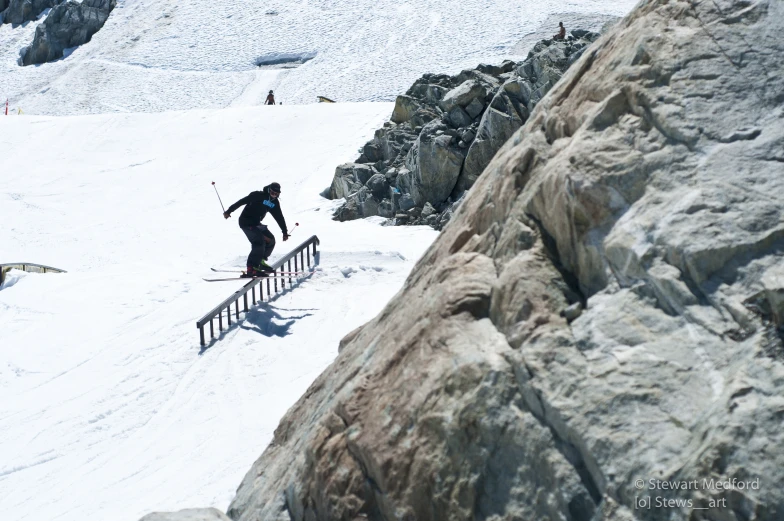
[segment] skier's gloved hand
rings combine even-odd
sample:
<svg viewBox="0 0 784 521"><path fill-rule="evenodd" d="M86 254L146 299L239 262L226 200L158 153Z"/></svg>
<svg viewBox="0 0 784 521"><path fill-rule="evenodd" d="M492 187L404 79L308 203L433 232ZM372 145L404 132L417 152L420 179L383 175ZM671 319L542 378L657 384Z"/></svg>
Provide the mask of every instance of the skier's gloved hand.
<svg viewBox="0 0 784 521"><path fill-rule="evenodd" d="M289 235L287 233L283 235L283 241L287 241L289 239Z"/></svg>
<svg viewBox="0 0 784 521"><path fill-rule="evenodd" d="M228 212L224 212L223 215L225 219L226 219L230 218L231 214Z"/></svg>

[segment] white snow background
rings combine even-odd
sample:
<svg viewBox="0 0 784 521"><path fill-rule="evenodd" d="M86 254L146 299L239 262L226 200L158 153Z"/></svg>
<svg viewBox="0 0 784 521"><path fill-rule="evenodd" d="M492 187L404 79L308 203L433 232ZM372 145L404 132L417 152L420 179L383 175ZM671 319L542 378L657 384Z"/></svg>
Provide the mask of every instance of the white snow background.
<svg viewBox="0 0 784 521"><path fill-rule="evenodd" d="M424 72L452 72L484 62L498 62L539 21L560 11L625 14L631 1L509 2L425 0L417 3L359 0L278 2L121 0L104 28L91 41L56 63L20 68L15 60L40 21L17 27L0 25L0 94L27 113L62 116L0 116L0 262L35 262L68 270L65 274L9 273L0 296L0 519L16 521L137 520L149 511L212 506L225 511L244 474L268 444L281 417L336 355L339 338L376 315L399 289L415 262L437 235L427 227L381 227L377 218L338 224L329 218L336 204L317 195L330 183L336 165L357 158L357 150L391 114L391 103L309 104L317 94L344 100L391 100ZM289 242L279 241L273 259L315 233L321 238L321 265L295 289L253 310L206 350L200 349L195 321L240 286L243 282L206 283L210 266L243 267L249 246L237 224L238 212L226 222L211 184L215 180L225 206L275 180L283 185L281 204L290 227L299 222ZM255 59L283 54L315 53L315 58L291 70L257 69ZM255 108L273 86L284 106ZM278 227L270 217L265 221L280 240Z"/></svg>
<svg viewBox="0 0 784 521"><path fill-rule="evenodd" d="M522 37L534 31L550 14L565 13L624 15L636 3L631 0L421 0L414 2L385 0L119 0L106 23L88 44L78 47L66 59L37 66L18 66L19 51L32 42L34 31L40 20L15 27L0 24L0 101L10 98L11 107L21 107L24 113L58 115L115 112L139 112L261 105L269 89L275 89L277 100L286 104L315 102L318 95L341 101L392 101L425 72L452 74L481 63L499 63L505 58L515 58L513 48ZM282 70L258 69L256 62L283 56L316 56L296 69Z"/></svg>
<svg viewBox="0 0 784 521"><path fill-rule="evenodd" d="M156 114L0 118L0 139L7 148L3 158L0 241L0 262L35 262L68 270L65 274L10 273L0 292L0 500L0 520L135 520L152 510L214 505L225 510L246 471L265 448L280 418L335 356L341 337L379 312L437 233L428 227L382 227L373 219L341 224L330 219L335 203L319 197L336 165L353 157L355 150L391 112L392 104L366 103L233 109ZM321 240L320 266L302 285L249 313L221 339L202 352L195 321L246 282L203 282L202 277L228 276L212 273L209 267L243 267L250 246L237 224L239 210L227 221L210 182L215 181L225 206L272 181L282 183L281 205L293 234L288 242L280 241L280 231L270 216L265 221L279 240L272 260L316 233Z"/></svg>

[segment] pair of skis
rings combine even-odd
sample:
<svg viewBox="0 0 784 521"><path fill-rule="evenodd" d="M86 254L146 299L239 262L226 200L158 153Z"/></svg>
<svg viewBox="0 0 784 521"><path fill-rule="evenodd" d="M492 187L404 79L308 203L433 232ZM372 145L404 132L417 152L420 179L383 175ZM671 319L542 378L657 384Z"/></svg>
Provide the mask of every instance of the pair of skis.
<svg viewBox="0 0 784 521"><path fill-rule="evenodd" d="M312 272L302 271L297 272L291 271L278 271L276 272L271 272L263 276L247 277L238 276L236 277L222 278L210 279L204 278L203 280L210 282L227 281L248 280L268 278L290 278L304 276L309 274ZM244 274L245 272L241 270L226 270L211 268L212 272L225 273L237 273Z"/></svg>

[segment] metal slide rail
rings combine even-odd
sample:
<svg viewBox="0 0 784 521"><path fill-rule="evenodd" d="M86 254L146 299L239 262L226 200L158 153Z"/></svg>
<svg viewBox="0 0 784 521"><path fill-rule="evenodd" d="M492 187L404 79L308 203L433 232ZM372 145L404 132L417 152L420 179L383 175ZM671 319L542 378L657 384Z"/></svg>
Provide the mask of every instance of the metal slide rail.
<svg viewBox="0 0 784 521"><path fill-rule="evenodd" d="M45 273L49 272L58 273L65 273L67 271L49 266L32 263L0 263L0 286L4 281L6 272L12 269L17 269L28 272Z"/></svg>
<svg viewBox="0 0 784 521"><path fill-rule="evenodd" d="M206 345L204 328L209 322L210 338L214 340L214 319L218 320L219 331L223 331L223 316L225 310L228 327L232 324L231 316L232 312L231 307L234 303L235 318L238 322L240 313L239 300L243 298L244 312L249 312L248 295L250 291L253 305L264 300L264 282L266 282L267 301L274 294L285 289L286 278L292 285L292 280L302 276L292 275L287 277L253 278L240 289L235 292L212 310L199 319L196 324L199 330L201 346ZM305 270L307 261L307 268L311 268L311 254L315 265L317 251L316 247L321 243L317 236L313 235L289 253L271 265L274 269L273 276L287 264L286 272ZM256 297L256 289L258 285L258 301ZM292 269L292 259L294 264Z"/></svg>

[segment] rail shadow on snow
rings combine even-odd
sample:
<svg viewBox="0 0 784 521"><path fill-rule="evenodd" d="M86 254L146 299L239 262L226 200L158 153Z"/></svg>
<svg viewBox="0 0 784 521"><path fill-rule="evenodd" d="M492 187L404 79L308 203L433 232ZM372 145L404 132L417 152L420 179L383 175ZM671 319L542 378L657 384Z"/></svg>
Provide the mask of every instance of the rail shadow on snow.
<svg viewBox="0 0 784 521"><path fill-rule="evenodd" d="M316 309L291 309L277 308L269 304L264 303L249 311L245 318L244 322L251 325L239 324L240 328L248 330L256 331L267 337L284 337L290 334L289 328L298 320L312 315L312 313L305 313L300 315L284 316L279 312L304 311L312 311Z"/></svg>
<svg viewBox="0 0 784 521"><path fill-rule="evenodd" d="M216 334L199 352L200 357L216 343L224 338L229 333L233 332L238 328L255 331L266 337L284 337L290 334L290 328L297 320L314 315L308 311L317 311L319 308L280 308L272 305L278 298L287 294L308 280L308 277L292 282L284 289L275 294L271 299L259 302L241 315L240 319L233 319L232 324ZM288 316L287 313L306 312L301 314Z"/></svg>

